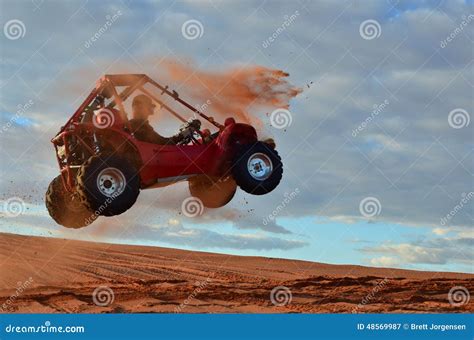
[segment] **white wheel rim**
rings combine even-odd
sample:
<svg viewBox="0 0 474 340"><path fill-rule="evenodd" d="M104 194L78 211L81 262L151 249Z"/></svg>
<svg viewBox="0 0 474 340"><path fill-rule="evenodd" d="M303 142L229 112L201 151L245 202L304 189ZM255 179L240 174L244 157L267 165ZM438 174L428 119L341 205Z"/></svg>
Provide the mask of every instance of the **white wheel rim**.
<svg viewBox="0 0 474 340"><path fill-rule="evenodd" d="M104 196L109 197L115 197L121 194L125 190L126 184L126 180L124 175L119 169L110 167L102 170L97 177L97 186L99 190Z"/></svg>
<svg viewBox="0 0 474 340"><path fill-rule="evenodd" d="M271 160L266 154L260 153L254 153L249 159L247 164L248 172L253 178L257 180L262 181L268 178L271 174L273 170L273 165Z"/></svg>

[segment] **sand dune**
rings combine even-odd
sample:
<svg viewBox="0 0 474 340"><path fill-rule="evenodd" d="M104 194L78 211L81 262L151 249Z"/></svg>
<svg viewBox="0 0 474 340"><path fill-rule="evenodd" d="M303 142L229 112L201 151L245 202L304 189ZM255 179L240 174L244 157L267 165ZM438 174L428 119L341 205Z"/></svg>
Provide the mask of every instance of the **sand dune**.
<svg viewBox="0 0 474 340"><path fill-rule="evenodd" d="M473 301L456 305L449 302L447 293L456 285L474 293L474 275L458 273L428 272L344 265L333 265L302 261L257 257L246 257L154 247L119 245L6 234L0 234L0 306L4 312L39 313L166 312L199 313L221 312L230 313L250 312L275 313L300 312L308 313L337 312L474 312Z"/></svg>

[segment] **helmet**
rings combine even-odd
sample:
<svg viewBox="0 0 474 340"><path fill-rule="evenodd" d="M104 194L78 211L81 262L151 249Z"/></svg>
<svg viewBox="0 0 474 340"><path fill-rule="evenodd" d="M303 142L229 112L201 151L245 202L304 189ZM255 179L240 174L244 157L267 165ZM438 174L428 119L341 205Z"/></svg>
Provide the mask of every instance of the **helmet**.
<svg viewBox="0 0 474 340"><path fill-rule="evenodd" d="M155 105L150 97L147 96L143 94L141 94L136 96L135 96L132 103L132 107L141 104L146 105L150 105L154 107L155 107Z"/></svg>

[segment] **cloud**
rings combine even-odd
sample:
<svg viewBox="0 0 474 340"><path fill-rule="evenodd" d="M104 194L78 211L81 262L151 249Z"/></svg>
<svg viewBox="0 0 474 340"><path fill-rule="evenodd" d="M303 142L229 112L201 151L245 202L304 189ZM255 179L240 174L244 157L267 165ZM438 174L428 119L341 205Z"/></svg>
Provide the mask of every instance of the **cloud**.
<svg viewBox="0 0 474 340"><path fill-rule="evenodd" d="M256 214L251 211L240 208L241 209L225 207L218 209L209 209L201 218L201 222L218 224L224 222L230 222L234 228L244 230L255 229L278 234L293 234L290 230L281 225L274 219L265 219Z"/></svg>
<svg viewBox="0 0 474 340"><path fill-rule="evenodd" d="M49 140L60 128L103 73L142 72L159 79L161 61L170 58L186 62L189 58L204 72L244 65L259 65L289 72L288 81L306 90L291 101L292 125L282 131L272 128L264 110L249 111L263 121L260 136L273 136L283 160L285 172L281 185L269 195L255 197L238 192L226 211L206 211L202 218L182 223L233 223L236 229L290 236L292 231L280 219L309 216L353 223L360 219L359 202L370 195L380 200L383 211L374 222L432 226L436 236L445 236L439 222L461 199L467 183L472 183L472 128L453 129L448 123L448 112L460 107L473 115L472 82L468 76L473 71L471 43L473 22L443 49L440 44L472 9L468 2L398 2L370 1L362 6L349 2L282 2L277 6L269 2L202 3L187 8L186 3L143 2L130 8L123 3L105 1L100 4L45 1L35 11L32 2L17 1L9 3L2 13L5 18L20 18L27 28L25 38L14 41L4 39L0 66L1 72L2 112L16 112L18 105L33 100L35 105L23 115L33 126L14 125L0 136L0 155L4 161L1 166L0 189L8 196L34 189L32 200L42 201L48 182L59 173ZM127 217L144 224L179 215L180 203L189 195L180 185L142 193L136 208L116 220L125 221ZM385 245L383 249L407 261L438 263L464 260L450 252L447 245L408 243L404 245ZM458 212L443 229L459 232L472 227L472 210L467 206ZM191 18L200 20L205 28L202 38L190 41L181 36L181 23ZM369 18L379 21L382 31L379 38L365 41L359 34L359 23ZM293 188L299 188L301 193L269 225L260 224ZM106 16L120 9L123 13L91 48L83 45L106 21ZM296 9L301 14L265 49L262 44ZM351 132L371 116L374 106L388 100L390 104L353 137ZM167 84L188 99L186 80L181 78ZM161 122L156 129L171 133L178 128ZM5 125L11 117L1 114L1 123ZM243 238L228 238L225 242L238 242ZM179 234L175 241L183 242L184 236ZM193 86L199 86L199 81L193 80Z"/></svg>
<svg viewBox="0 0 474 340"><path fill-rule="evenodd" d="M211 248L232 249L248 249L260 251L280 249L278 250L289 250L308 246L307 242L296 240L290 240L262 235L254 234L227 234L200 228L184 227L181 222L176 219L170 219L169 221L161 224L142 225L135 229L133 236L136 239L153 237L153 238L169 244L205 249Z"/></svg>
<svg viewBox="0 0 474 340"><path fill-rule="evenodd" d="M292 234L292 232L288 229L283 226L278 224L275 220L270 220L264 224L263 221L256 218L245 218L240 220L233 222L233 226L238 229L260 229L268 232L280 234Z"/></svg>
<svg viewBox="0 0 474 340"><path fill-rule="evenodd" d="M371 259L370 263L375 266L384 267L393 267L399 264L399 261L392 257L382 256L380 257Z"/></svg>
<svg viewBox="0 0 474 340"><path fill-rule="evenodd" d="M431 231L433 231L433 233L439 236L442 236L447 234L448 232L449 234L449 229L443 228L435 228Z"/></svg>
<svg viewBox="0 0 474 340"><path fill-rule="evenodd" d="M366 247L361 249L364 253L379 254L384 254L383 258L390 258L402 264L432 264L443 265L449 263L456 262L471 265L474 257L474 238L457 237L447 238L449 237L432 239L415 242L395 244L390 243L377 246ZM376 261L388 261L387 259L383 260L380 258Z"/></svg>
<svg viewBox="0 0 474 340"><path fill-rule="evenodd" d="M131 212L134 217L139 221L145 216L153 220L153 215L156 215L156 209L158 209L163 217L177 217L182 218L185 224L216 225L227 223L231 224L234 228L242 230L259 230L271 233L282 234L292 234L291 230L278 223L276 219L268 220L264 224L264 217L254 211L245 200L240 198L239 192L234 199L231 205L216 209L212 209L204 208L203 215L190 218L183 216L181 212L181 204L190 194L187 188L187 182L184 182L153 191L147 190L141 192L139 199L134 208L135 213Z"/></svg>
<svg viewBox="0 0 474 340"><path fill-rule="evenodd" d="M137 222L133 216L125 214L121 219L101 217L93 224L85 228L77 229L68 229L51 222L50 218L44 210L42 205L25 202L23 211L19 216L12 218L6 218L3 203L0 199L0 227L2 232L71 238L99 242L138 242L144 244L160 244L164 243L176 246L184 246L202 250L219 248L220 249L265 251L276 250L292 250L309 246L308 242L295 239L286 239L279 237L269 236L263 233L240 233L220 232L211 229L218 229L218 224L194 226L190 224L184 225L179 217L172 217L161 222L149 223Z"/></svg>

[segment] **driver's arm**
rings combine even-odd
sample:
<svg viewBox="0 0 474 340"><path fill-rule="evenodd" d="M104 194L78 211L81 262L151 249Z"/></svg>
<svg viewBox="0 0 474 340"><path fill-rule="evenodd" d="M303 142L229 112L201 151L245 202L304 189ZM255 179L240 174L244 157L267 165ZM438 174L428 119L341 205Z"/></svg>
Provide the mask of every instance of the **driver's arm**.
<svg viewBox="0 0 474 340"><path fill-rule="evenodd" d="M163 145L169 144L167 145L172 145L176 144L174 137L167 138L160 135L155 131L154 131L152 127L149 132L146 133L148 134L147 139L152 143Z"/></svg>
<svg viewBox="0 0 474 340"><path fill-rule="evenodd" d="M130 121L134 135L137 139L143 141L156 144L164 145L168 144L169 146L177 143L176 137L172 137L168 138L159 135L147 121L143 122L144 121L134 120L130 120Z"/></svg>
<svg viewBox="0 0 474 340"><path fill-rule="evenodd" d="M155 131L151 125L147 124L148 128L147 130L146 128L146 135L147 141L149 141L152 143L163 145L176 145L179 140L179 136L165 137L162 136Z"/></svg>

